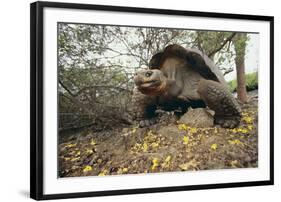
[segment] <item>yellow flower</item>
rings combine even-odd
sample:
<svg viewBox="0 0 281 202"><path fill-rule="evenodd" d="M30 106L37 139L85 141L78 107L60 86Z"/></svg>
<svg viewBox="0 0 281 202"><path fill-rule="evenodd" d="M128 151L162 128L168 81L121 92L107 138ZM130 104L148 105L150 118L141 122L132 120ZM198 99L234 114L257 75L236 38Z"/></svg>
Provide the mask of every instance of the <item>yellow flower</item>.
<svg viewBox="0 0 281 202"><path fill-rule="evenodd" d="M83 172L87 172L92 170L92 167L88 165L84 167Z"/></svg>
<svg viewBox="0 0 281 202"><path fill-rule="evenodd" d="M243 133L243 134L247 134L248 132L248 130L244 128L238 128L237 131Z"/></svg>
<svg viewBox="0 0 281 202"><path fill-rule="evenodd" d="M93 150L91 149L86 149L86 154L92 154L93 152Z"/></svg>
<svg viewBox="0 0 281 202"><path fill-rule="evenodd" d="M128 168L123 168L122 171L123 173L127 173L128 172Z"/></svg>
<svg viewBox="0 0 281 202"><path fill-rule="evenodd" d="M197 128L191 128L190 131L192 133L196 133L198 131Z"/></svg>
<svg viewBox="0 0 281 202"><path fill-rule="evenodd" d="M117 174L129 173L128 172L128 168L119 168L117 172Z"/></svg>
<svg viewBox="0 0 281 202"><path fill-rule="evenodd" d="M188 162L180 165L179 164L179 168L180 168L185 171L191 168L193 168L193 169L197 167L198 163L196 160L193 159Z"/></svg>
<svg viewBox="0 0 281 202"><path fill-rule="evenodd" d="M189 137L188 136L184 136L183 139L183 144L187 145L189 141Z"/></svg>
<svg viewBox="0 0 281 202"><path fill-rule="evenodd" d="M90 143L90 144L94 146L95 144L96 146L96 142L92 139Z"/></svg>
<svg viewBox="0 0 281 202"><path fill-rule="evenodd" d="M188 169L188 164L186 163L184 164L179 165L179 169L180 168L185 171Z"/></svg>
<svg viewBox="0 0 281 202"><path fill-rule="evenodd" d="M216 150L218 146L217 144L212 144L211 147L212 150Z"/></svg>
<svg viewBox="0 0 281 202"><path fill-rule="evenodd" d="M65 146L67 148L71 148L76 146L78 144L74 143L76 144L71 144L71 143Z"/></svg>
<svg viewBox="0 0 281 202"><path fill-rule="evenodd" d="M166 157L165 162L170 162L171 158L170 154L169 156Z"/></svg>
<svg viewBox="0 0 281 202"><path fill-rule="evenodd" d="M71 159L72 162L76 161L80 159L80 157L76 157Z"/></svg>
<svg viewBox="0 0 281 202"><path fill-rule="evenodd" d="M178 127L179 130L187 130L187 125L185 124L179 124Z"/></svg>
<svg viewBox="0 0 281 202"><path fill-rule="evenodd" d="M97 175L99 176L105 176L106 175L108 171L106 169L104 170Z"/></svg>
<svg viewBox="0 0 281 202"><path fill-rule="evenodd" d="M153 158L152 161L152 165L151 169L154 170L159 166L159 160L157 158Z"/></svg>
<svg viewBox="0 0 281 202"><path fill-rule="evenodd" d="M235 140L231 140L227 141L230 143L228 144L235 145L243 145L243 144L240 140L236 139Z"/></svg>
<svg viewBox="0 0 281 202"><path fill-rule="evenodd" d="M238 160L234 160L230 162L230 163L232 167L236 167L238 163Z"/></svg>
<svg viewBox="0 0 281 202"><path fill-rule="evenodd" d="M159 145L159 143L156 143L154 142L150 145L154 148L157 148Z"/></svg>
<svg viewBox="0 0 281 202"><path fill-rule="evenodd" d="M253 129L253 125L248 125L247 127L251 132Z"/></svg>
<svg viewBox="0 0 281 202"><path fill-rule="evenodd" d="M247 129L243 129L240 131L244 134L247 134L249 131Z"/></svg>
<svg viewBox="0 0 281 202"><path fill-rule="evenodd" d="M162 168L168 168L169 167L171 162L170 163L171 159L171 156L169 156L171 155L167 156L163 163L161 165Z"/></svg>
<svg viewBox="0 0 281 202"><path fill-rule="evenodd" d="M75 155L75 156L79 156L81 153L79 150Z"/></svg>
<svg viewBox="0 0 281 202"><path fill-rule="evenodd" d="M133 127L131 131L131 133L135 133L138 127L136 126L137 127Z"/></svg>
<svg viewBox="0 0 281 202"><path fill-rule="evenodd" d="M143 152L147 152L148 147L147 143L144 143L142 147L143 151Z"/></svg>
<svg viewBox="0 0 281 202"><path fill-rule="evenodd" d="M253 118L249 116L246 116L241 119L248 124L252 124L253 122Z"/></svg>

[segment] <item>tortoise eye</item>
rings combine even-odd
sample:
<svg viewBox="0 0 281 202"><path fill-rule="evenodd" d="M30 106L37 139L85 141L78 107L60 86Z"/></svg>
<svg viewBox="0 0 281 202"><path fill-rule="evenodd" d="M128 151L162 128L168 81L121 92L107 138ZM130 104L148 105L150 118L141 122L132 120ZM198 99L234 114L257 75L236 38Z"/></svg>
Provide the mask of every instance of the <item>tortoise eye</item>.
<svg viewBox="0 0 281 202"><path fill-rule="evenodd" d="M152 71L149 71L145 73L146 78L147 77L150 77L152 75Z"/></svg>

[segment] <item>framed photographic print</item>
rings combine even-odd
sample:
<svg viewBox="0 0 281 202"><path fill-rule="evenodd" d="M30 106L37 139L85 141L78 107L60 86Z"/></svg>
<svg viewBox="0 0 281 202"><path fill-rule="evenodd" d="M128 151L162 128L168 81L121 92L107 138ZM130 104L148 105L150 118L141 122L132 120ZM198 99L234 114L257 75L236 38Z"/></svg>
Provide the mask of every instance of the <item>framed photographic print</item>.
<svg viewBox="0 0 281 202"><path fill-rule="evenodd" d="M192 190L263 185L273 185L273 80L273 16L263 16L140 8L64 3L45 2L36 2L31 4L31 180L31 197L37 200L112 195Z"/></svg>

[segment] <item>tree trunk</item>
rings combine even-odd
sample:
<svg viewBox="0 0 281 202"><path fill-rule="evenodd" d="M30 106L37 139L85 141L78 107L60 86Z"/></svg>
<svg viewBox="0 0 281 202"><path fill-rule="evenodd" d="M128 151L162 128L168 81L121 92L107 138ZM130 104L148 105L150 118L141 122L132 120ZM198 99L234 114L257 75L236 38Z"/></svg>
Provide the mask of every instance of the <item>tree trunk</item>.
<svg viewBox="0 0 281 202"><path fill-rule="evenodd" d="M237 91L238 99L242 102L244 103L248 101L248 98L246 88L245 68L245 57L246 47L247 35L244 33L238 33L235 38L234 43L235 50L236 54L235 60L237 75Z"/></svg>
<svg viewBox="0 0 281 202"><path fill-rule="evenodd" d="M245 73L245 69L244 58L242 61L236 60L235 60L237 75L237 91L238 99L242 102L247 102L248 98L247 97L246 84Z"/></svg>

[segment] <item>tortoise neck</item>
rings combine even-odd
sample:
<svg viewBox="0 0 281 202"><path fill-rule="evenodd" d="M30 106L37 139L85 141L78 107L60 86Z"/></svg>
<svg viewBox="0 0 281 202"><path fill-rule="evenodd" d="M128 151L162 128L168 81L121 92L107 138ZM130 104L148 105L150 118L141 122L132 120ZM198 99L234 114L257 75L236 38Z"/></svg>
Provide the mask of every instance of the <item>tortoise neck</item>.
<svg viewBox="0 0 281 202"><path fill-rule="evenodd" d="M154 95L158 96L163 95L167 92L168 86L167 80L165 79L160 83L162 84L158 87L157 88L157 89L154 93Z"/></svg>

